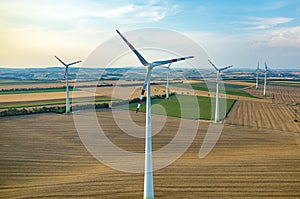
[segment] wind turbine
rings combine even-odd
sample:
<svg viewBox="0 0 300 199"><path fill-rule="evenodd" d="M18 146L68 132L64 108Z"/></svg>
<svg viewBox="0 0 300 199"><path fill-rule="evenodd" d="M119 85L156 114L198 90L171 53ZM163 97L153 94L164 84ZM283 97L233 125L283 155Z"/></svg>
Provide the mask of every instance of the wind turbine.
<svg viewBox="0 0 300 199"><path fill-rule="evenodd" d="M224 67L219 69L208 59L208 61L214 68L217 72L216 85L216 98L215 113L215 122L216 124L219 120L219 80L221 72L227 69L232 67L232 65Z"/></svg>
<svg viewBox="0 0 300 199"><path fill-rule="evenodd" d="M171 63L166 67L162 67L165 68L169 71L167 71L167 75L166 90L166 95L165 99L168 99L169 97L169 73L172 74L171 72L170 65L171 67Z"/></svg>
<svg viewBox="0 0 300 199"><path fill-rule="evenodd" d="M145 147L145 160L144 183L144 199L153 199L154 197L153 177L152 166L152 141L151 118L151 97L150 86L151 72L153 68L164 65L169 64L169 65L175 62L192 58L195 56L190 56L161 61L156 61L148 63L145 59L134 47L118 30L116 30L119 35L134 53L142 64L146 67L147 71L138 104L136 111L137 114L139 110L143 99L146 88L147 88L146 111L146 124Z"/></svg>
<svg viewBox="0 0 300 199"><path fill-rule="evenodd" d="M259 61L258 63L256 71L255 69L256 75L256 89L258 89L259 73L260 69L259 68Z"/></svg>
<svg viewBox="0 0 300 199"><path fill-rule="evenodd" d="M268 68L266 63L265 61L265 65L264 76L265 74L264 79L264 86L263 95L266 96L266 92L267 78L267 74Z"/></svg>
<svg viewBox="0 0 300 199"><path fill-rule="evenodd" d="M56 56L54 56L56 59L66 67L64 75L64 79L66 80L66 112L67 114L70 113L70 105L69 90L68 75L68 67L70 66L78 63L82 61L71 62L73 63L66 64L60 59Z"/></svg>

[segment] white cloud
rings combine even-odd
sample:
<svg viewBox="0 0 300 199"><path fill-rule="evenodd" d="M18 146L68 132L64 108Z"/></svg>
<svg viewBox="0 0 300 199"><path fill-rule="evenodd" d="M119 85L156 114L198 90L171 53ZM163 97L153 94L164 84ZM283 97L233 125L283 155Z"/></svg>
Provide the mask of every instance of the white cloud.
<svg viewBox="0 0 300 199"><path fill-rule="evenodd" d="M18 27L37 28L44 28L56 26L55 28L61 24L66 24L65 29L73 29L81 22L94 20L103 21L102 19L110 19L106 22L113 22L125 24L150 23L159 21L170 15L175 15L179 10L179 6L162 0L142 2L124 2L108 1L110 2L89 0L88 2L81 0L72 1L68 0L64 1L55 0L51 1L36 1L32 0L24 1L20 1L10 0L0 5L0 17L8 19L10 26Z"/></svg>
<svg viewBox="0 0 300 199"><path fill-rule="evenodd" d="M178 11L178 6L176 5L168 5L167 3L157 4L153 2L148 3L143 5L140 5L130 4L110 9L103 11L100 16L122 23L130 23L128 24L135 23L156 22L161 20L167 16L176 14Z"/></svg>
<svg viewBox="0 0 300 199"><path fill-rule="evenodd" d="M268 45L274 47L293 47L300 48L300 26L296 27L290 28L288 28L272 31L271 36L268 42Z"/></svg>
<svg viewBox="0 0 300 199"><path fill-rule="evenodd" d="M298 27L284 28L273 30L265 31L257 33L250 38L253 42L253 47L264 47L262 46L269 47L286 47L299 48L300 50L300 26L296 26Z"/></svg>
<svg viewBox="0 0 300 199"><path fill-rule="evenodd" d="M294 20L293 18L281 17L263 18L259 17L248 17L247 20L243 21L236 21L231 23L239 27L238 28L238 29L249 30L261 30L268 29L272 28L281 24L284 24Z"/></svg>

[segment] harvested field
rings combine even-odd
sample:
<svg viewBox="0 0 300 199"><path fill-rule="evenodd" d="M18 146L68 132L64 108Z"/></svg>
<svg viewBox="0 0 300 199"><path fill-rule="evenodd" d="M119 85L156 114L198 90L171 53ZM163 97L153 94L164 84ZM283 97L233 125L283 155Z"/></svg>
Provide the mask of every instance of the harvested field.
<svg viewBox="0 0 300 199"><path fill-rule="evenodd" d="M300 115L300 107L283 104L279 104L265 103L250 101L237 101L234 105L226 120L226 124L241 125L239 126L262 128L267 129L271 129L283 131L296 132L300 133L300 122L295 122L295 109L299 111L297 111Z"/></svg>
<svg viewBox="0 0 300 199"><path fill-rule="evenodd" d="M297 103L300 103L300 88L288 86L279 86L267 85L267 94L266 98L269 99L270 102L287 104L294 105ZM255 89L255 86L250 88L244 90L255 96L262 97L263 97L263 85L259 85L259 89ZM273 97L274 95L274 99L272 99Z"/></svg>
<svg viewBox="0 0 300 199"><path fill-rule="evenodd" d="M0 194L2 198L128 198L142 198L143 192L143 174L132 174L113 170L94 159L86 150L80 140L76 131L72 115L42 114L0 118ZM287 197L300 198L300 149L294 134L289 132L285 133L266 129L254 129L245 127L226 125L218 143L211 153L205 159L199 159L198 153L208 125L206 122L201 122L198 133L189 149L176 161L167 167L154 172L155 198L197 198L201 197L220 198L279 197L283 198ZM143 139L135 138L123 133L113 121L110 110L103 110L97 113L98 119L106 130L106 135L117 145L130 151L141 152L145 149ZM165 145L172 139L178 126L179 118L167 118L167 124L162 131L153 137L153 149L156 150ZM132 118L137 124L143 126L146 116L142 113L136 114L132 113Z"/></svg>
<svg viewBox="0 0 300 199"><path fill-rule="evenodd" d="M226 120L226 124L231 124L250 127L262 128L278 130L286 132L286 131L295 132L300 132L300 122L296 122L293 120L300 120L300 105L296 106L295 104L300 102L300 88L283 86L270 86L269 84L267 92L268 94L266 98L270 103L266 103L251 101L238 101L233 107L231 111ZM258 96L262 96L262 90L263 88L261 84L259 88L256 91L255 87L247 88L246 91L254 95ZM274 95L273 104L271 97L269 97Z"/></svg>
<svg viewBox="0 0 300 199"><path fill-rule="evenodd" d="M45 100L43 101L49 100L47 101L54 100L65 99L66 93L64 92L47 92L45 93L33 93L19 94L15 94L1 95L0 102L0 103L4 103L9 102L9 103L18 102L24 102L41 101ZM73 91L76 92L76 97L80 97L82 98L92 96L92 94L88 92L84 91ZM70 92L70 96L72 96L74 92ZM97 94L95 95L102 96L101 94Z"/></svg>

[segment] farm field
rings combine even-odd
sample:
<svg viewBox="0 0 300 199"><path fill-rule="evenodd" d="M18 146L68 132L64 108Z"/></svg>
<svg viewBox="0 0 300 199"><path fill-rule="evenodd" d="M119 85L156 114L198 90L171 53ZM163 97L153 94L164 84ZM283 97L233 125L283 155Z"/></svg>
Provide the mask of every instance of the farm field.
<svg viewBox="0 0 300 199"><path fill-rule="evenodd" d="M232 95L246 97L250 97L248 98L255 97L250 94L244 91L242 90L248 86L244 84L242 84L239 82L233 83L235 82L227 83L224 82L225 92L228 95ZM207 81L206 83L202 81L197 82L195 81L188 85L186 84L176 84L172 86L175 86L183 88L188 88L192 87L195 90L205 91L207 92L212 91L210 92L215 92L215 87L216 83L213 81Z"/></svg>
<svg viewBox="0 0 300 199"><path fill-rule="evenodd" d="M300 113L300 107L285 105L287 104L279 104L265 103L250 101L237 101L233 107L226 120L226 123L236 125L259 128L279 130L284 132L288 131L293 132L300 132L300 122L295 122L295 109Z"/></svg>
<svg viewBox="0 0 300 199"><path fill-rule="evenodd" d="M295 105L296 103L300 103L300 88L298 87L288 86L268 85L267 86L267 96L266 96L269 100L274 102L275 103L280 103L284 104ZM244 90L246 91L253 95L262 97L263 95L263 85L259 85L259 89L255 89L255 87L250 87ZM275 97L274 98L274 99L271 98Z"/></svg>
<svg viewBox="0 0 300 199"><path fill-rule="evenodd" d="M231 111L226 120L226 124L231 124L243 126L254 127L259 128L274 129L282 131L300 132L300 122L296 122L293 120L300 120L300 105L299 107L300 99L300 88L294 87L282 86L278 86L268 85L267 90L267 94L266 98L270 101L266 103L251 101L238 101L233 107ZM254 95L262 97L263 90L263 86L261 84L257 90L253 87L247 88L246 91Z"/></svg>
<svg viewBox="0 0 300 199"><path fill-rule="evenodd" d="M2 198L122 198L141 198L143 194L143 174L132 174L114 170L100 163L88 153L79 139L74 123L72 115L56 114L37 114L31 115L0 118L0 154L0 194ZM194 141L187 151L176 161L167 167L154 172L155 198L197 198L201 197L220 198L279 197L284 198L289 197L296 198L300 197L300 148L298 140L294 133L288 132L284 133L268 129L255 129L239 126L225 125L221 136L217 144L210 154L203 159L199 159L198 153L209 123L200 121L200 127ZM134 152L144 152L144 139L129 136L121 131L115 123L111 111L108 109L97 112L98 119L106 133L113 143L122 148ZM176 133L180 118L168 117L166 123L162 131L153 137L153 151L158 149L170 142ZM131 117L139 126L145 124L145 114L132 112ZM119 110L121 115L123 110Z"/></svg>
<svg viewBox="0 0 300 199"><path fill-rule="evenodd" d="M185 95L178 95L174 96L170 96L169 100L163 99L155 99L150 102L154 108L152 108L152 112L155 114L165 115L170 116L189 119L199 119L210 120L213 118L214 112L212 112L211 101L216 100L209 97L197 96L195 99L193 96ZM231 108L235 100L230 99L226 99L226 104L226 105L222 104L225 100L220 100L220 106L226 106L225 112L220 112L220 117L225 116ZM132 102L129 106L129 110L135 111L137 104ZM146 104L147 103L143 102L140 109L140 112L146 112ZM159 108L155 108L155 105L160 105L165 109L163 110ZM197 103L200 109L196 109L195 106ZM185 116L181 115L183 110L185 111ZM180 100L183 103L181 108ZM222 120L223 118L219 118Z"/></svg>

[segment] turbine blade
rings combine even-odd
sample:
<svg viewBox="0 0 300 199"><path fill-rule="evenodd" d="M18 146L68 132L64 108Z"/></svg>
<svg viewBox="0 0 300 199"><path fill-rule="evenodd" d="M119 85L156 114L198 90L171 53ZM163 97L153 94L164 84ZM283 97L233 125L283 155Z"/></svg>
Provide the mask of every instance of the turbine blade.
<svg viewBox="0 0 300 199"><path fill-rule="evenodd" d="M65 66L67 66L63 61L56 56L54 56L57 60Z"/></svg>
<svg viewBox="0 0 300 199"><path fill-rule="evenodd" d="M150 64L153 66L158 66L162 65L169 64L180 61L192 58L194 58L194 56L190 56L186 57L182 57L169 60L159 61L155 61Z"/></svg>
<svg viewBox="0 0 300 199"><path fill-rule="evenodd" d="M269 70L268 69L266 62L265 63L265 71Z"/></svg>
<svg viewBox="0 0 300 199"><path fill-rule="evenodd" d="M224 67L218 70L220 71L220 72L232 67L232 65Z"/></svg>
<svg viewBox="0 0 300 199"><path fill-rule="evenodd" d="M144 83L142 89L140 97L138 101L138 104L136 109L136 113L138 113L143 99L147 84L148 83L150 79L151 72L149 69L146 75ZM146 97L150 97L152 96L148 96Z"/></svg>
<svg viewBox="0 0 300 199"><path fill-rule="evenodd" d="M141 63L145 66L149 65L148 64L148 63L144 58L134 47L121 33L117 30L116 31L119 35L129 47L135 54L138 58Z"/></svg>
<svg viewBox="0 0 300 199"><path fill-rule="evenodd" d="M68 66L76 64L82 62L81 60L79 61L78 61L68 64Z"/></svg>
<svg viewBox="0 0 300 199"><path fill-rule="evenodd" d="M208 62L213 66L216 71L220 71L219 70L208 58Z"/></svg>

